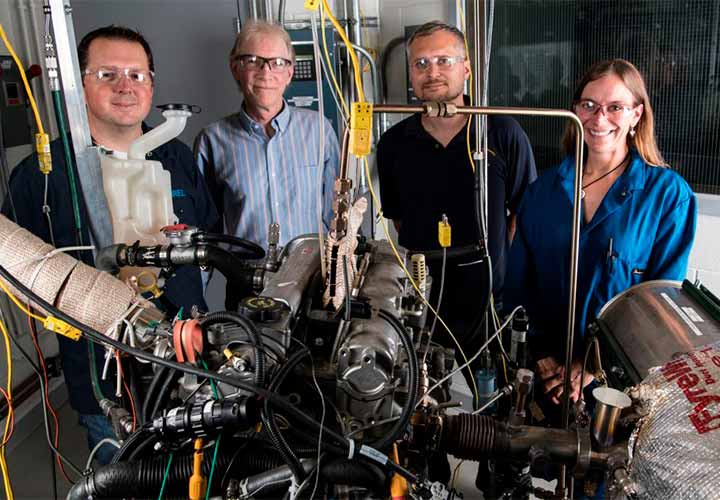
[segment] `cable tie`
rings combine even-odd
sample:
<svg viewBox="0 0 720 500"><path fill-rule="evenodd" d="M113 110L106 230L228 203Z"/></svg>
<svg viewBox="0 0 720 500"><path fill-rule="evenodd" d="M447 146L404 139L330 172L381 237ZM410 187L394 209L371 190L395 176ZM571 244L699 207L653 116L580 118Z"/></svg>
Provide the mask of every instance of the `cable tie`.
<svg viewBox="0 0 720 500"><path fill-rule="evenodd" d="M355 450L355 443L353 439L349 438L348 437L349 447L348 459L351 460L353 459Z"/></svg>

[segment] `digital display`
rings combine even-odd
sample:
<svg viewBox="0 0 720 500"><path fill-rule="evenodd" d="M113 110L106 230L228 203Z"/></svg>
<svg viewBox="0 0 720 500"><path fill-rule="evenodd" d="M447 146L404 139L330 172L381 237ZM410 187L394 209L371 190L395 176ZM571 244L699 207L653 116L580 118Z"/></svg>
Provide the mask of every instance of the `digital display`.
<svg viewBox="0 0 720 500"><path fill-rule="evenodd" d="M308 54L306 55L296 55L296 62L311 61L313 60L313 56L312 54Z"/></svg>

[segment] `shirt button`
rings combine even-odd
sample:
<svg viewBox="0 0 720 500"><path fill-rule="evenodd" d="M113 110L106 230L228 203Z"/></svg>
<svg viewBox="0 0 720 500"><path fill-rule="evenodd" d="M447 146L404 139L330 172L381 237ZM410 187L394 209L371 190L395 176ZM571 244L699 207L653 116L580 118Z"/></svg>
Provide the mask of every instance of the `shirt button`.
<svg viewBox="0 0 720 500"><path fill-rule="evenodd" d="M627 193L626 191L622 191L621 194L622 197L624 197L628 194Z"/></svg>

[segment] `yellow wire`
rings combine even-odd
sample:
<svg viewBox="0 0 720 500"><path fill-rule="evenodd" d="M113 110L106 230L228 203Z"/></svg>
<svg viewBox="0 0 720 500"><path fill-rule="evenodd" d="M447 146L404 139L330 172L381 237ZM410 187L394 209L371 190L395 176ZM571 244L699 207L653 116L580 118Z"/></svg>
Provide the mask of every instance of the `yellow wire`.
<svg viewBox="0 0 720 500"><path fill-rule="evenodd" d="M425 306L436 316L438 320L445 329L457 347L461 355L463 360L467 365L467 369L470 373L476 400L479 400L478 390L473 373L466 356L460 344L450 329L439 314L425 298L412 276L406 267L395 246L390 236L384 217L381 216L382 212L380 202L375 193L371 181L368 185L372 197L384 231L387 239L398 262L415 290ZM368 162L366 157L363 157L366 174L367 178L370 179L370 171Z"/></svg>
<svg viewBox="0 0 720 500"><path fill-rule="evenodd" d="M11 300L22 312L28 316L41 322L44 322L46 318L45 318L33 313L22 304L17 298L9 289L5 283L0 279L0 288L8 295Z"/></svg>
<svg viewBox="0 0 720 500"><path fill-rule="evenodd" d="M387 239L399 264L423 302L436 317L448 333L457 347L465 363L467 363L468 359L465 354L455 336L438 313L427 301L412 277L399 254L391 238L384 218L381 216L382 212L380 202L375 193L371 181L368 186L376 208L377 213L380 217L380 221ZM327 0L323 0L323 3L320 9L321 13L321 21L323 40L323 46L327 63L328 70L339 97L344 108L347 113L347 107L344 101L340 90L332 67L327 49L327 44L324 27L325 23L324 16L326 8L331 20L348 47L355 67L356 84L358 85L358 94L364 101L364 96L362 82L358 77L359 73L356 57L345 36L343 31L332 16L327 5ZM479 400L478 390L472 370L468 364L467 369L471 375L475 397ZM366 157L363 158L367 178L371 180L369 165Z"/></svg>
<svg viewBox="0 0 720 500"><path fill-rule="evenodd" d="M45 133L43 127L32 91L27 80L23 66L7 37L2 25L0 23L0 36L13 59L19 71L27 94L30 101L31 106L38 129L38 133L43 134Z"/></svg>
<svg viewBox="0 0 720 500"><path fill-rule="evenodd" d="M329 54L327 44L325 29L325 11L321 5L320 11L322 39L324 52L328 73L329 73L338 98L342 106L345 117L349 117L349 110L345 101L337 80Z"/></svg>
<svg viewBox="0 0 720 500"><path fill-rule="evenodd" d="M0 329L4 337L6 350L7 368L7 384L8 410L2 443L6 442L10 424L13 416L12 397L12 360L9 337L7 330L2 320L0 318ZM10 480L6 458L6 446L4 443L0 450L0 467L2 470L3 480L7 498L13 500L14 497Z"/></svg>
<svg viewBox="0 0 720 500"><path fill-rule="evenodd" d="M323 0L323 6L326 13L345 45L350 56L354 70L354 77L357 88L359 102L365 102L365 98L362 83L362 76L358 60L354 50L344 31L330 10L327 0Z"/></svg>

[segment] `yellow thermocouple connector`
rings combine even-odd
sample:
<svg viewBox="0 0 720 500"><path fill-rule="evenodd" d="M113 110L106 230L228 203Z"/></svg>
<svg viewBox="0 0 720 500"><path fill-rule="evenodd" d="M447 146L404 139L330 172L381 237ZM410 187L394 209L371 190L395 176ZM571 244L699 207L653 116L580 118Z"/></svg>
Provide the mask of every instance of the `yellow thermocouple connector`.
<svg viewBox="0 0 720 500"><path fill-rule="evenodd" d="M52 316L48 316L43 321L43 327L48 330L64 336L76 341L80 338L81 334L80 330L72 326L66 322L58 318Z"/></svg>
<svg viewBox="0 0 720 500"><path fill-rule="evenodd" d="M35 135L36 143L36 150L38 157L39 167L41 172L46 175L49 174L52 169L52 164L50 150L50 143L48 134L44 133L39 133Z"/></svg>
<svg viewBox="0 0 720 500"><path fill-rule="evenodd" d="M318 9L320 5L320 0L305 0L304 7L307 10L318 10Z"/></svg>
<svg viewBox="0 0 720 500"><path fill-rule="evenodd" d="M441 247L446 248L451 246L451 227L449 224L447 216L443 214L442 219L438 224L438 235L439 243Z"/></svg>
<svg viewBox="0 0 720 500"><path fill-rule="evenodd" d="M205 497L207 485L207 479L202 475L203 447L203 441L200 437L194 440L194 448L195 452L193 456L193 472L189 480L189 487L188 498L191 500L200 500Z"/></svg>
<svg viewBox="0 0 720 500"><path fill-rule="evenodd" d="M349 149L351 153L359 157L365 156L369 154L371 149L372 127L372 104L365 102L356 102L352 104L351 112Z"/></svg>

